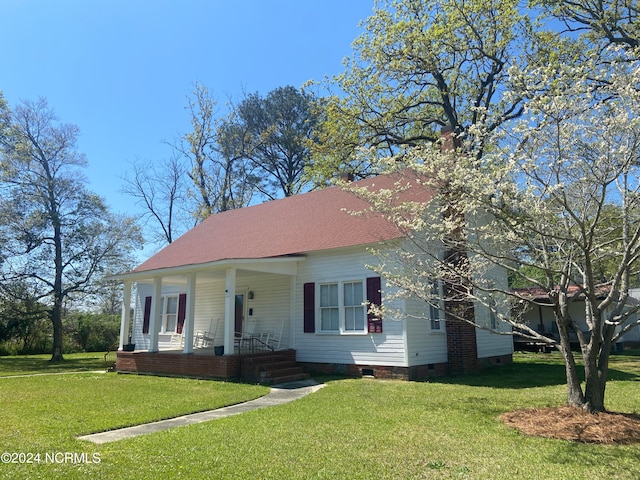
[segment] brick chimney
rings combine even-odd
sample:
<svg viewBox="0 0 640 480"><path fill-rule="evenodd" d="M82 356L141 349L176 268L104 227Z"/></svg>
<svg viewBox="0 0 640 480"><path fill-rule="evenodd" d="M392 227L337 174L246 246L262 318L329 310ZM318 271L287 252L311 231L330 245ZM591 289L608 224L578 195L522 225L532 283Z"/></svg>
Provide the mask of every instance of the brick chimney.
<svg viewBox="0 0 640 480"><path fill-rule="evenodd" d="M354 174L349 172L344 172L340 174L340 177L339 177L342 182L350 183L354 181Z"/></svg>
<svg viewBox="0 0 640 480"><path fill-rule="evenodd" d="M477 370L479 366L477 352L476 327L458 318L465 318L473 321L475 317L475 309L472 301L457 299L457 294L464 286L450 282L445 282L444 286L445 304L445 314L448 360L448 369L450 374L460 374L469 373ZM453 126L446 126L441 128L441 149L443 153L455 150L461 144ZM453 248L445 253L445 258L450 258L453 262L465 260L468 252ZM445 215L462 215L453 209L449 209Z"/></svg>
<svg viewBox="0 0 640 480"><path fill-rule="evenodd" d="M459 134L454 127L450 125L445 126L441 127L441 152L453 151L460 146L460 141Z"/></svg>

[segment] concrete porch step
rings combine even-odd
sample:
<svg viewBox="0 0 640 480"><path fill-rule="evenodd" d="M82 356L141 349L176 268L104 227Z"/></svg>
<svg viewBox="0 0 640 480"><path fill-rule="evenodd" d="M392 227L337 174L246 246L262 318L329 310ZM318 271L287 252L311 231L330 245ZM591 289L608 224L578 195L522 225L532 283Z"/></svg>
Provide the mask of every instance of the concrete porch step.
<svg viewBox="0 0 640 480"><path fill-rule="evenodd" d="M283 376L274 377L267 380L271 381L264 385L277 385L290 382L301 380L306 380L310 378L310 375L307 373L302 372Z"/></svg>
<svg viewBox="0 0 640 480"><path fill-rule="evenodd" d="M271 378L296 374L303 372L302 368L297 366L295 365L288 365L266 369L260 370L259 374L261 378Z"/></svg>

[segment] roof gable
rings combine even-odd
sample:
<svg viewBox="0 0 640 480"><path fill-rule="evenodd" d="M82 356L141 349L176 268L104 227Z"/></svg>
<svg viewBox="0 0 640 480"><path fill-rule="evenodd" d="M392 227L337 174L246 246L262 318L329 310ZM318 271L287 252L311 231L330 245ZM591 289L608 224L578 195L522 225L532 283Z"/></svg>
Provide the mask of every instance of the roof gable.
<svg viewBox="0 0 640 480"><path fill-rule="evenodd" d="M330 187L325 189L276 200L253 206L214 214L137 267L134 272L210 263L225 260L270 258L380 242L403 237L402 233L392 224L379 214L354 215L350 213L364 211L369 207L368 203L350 192L338 187ZM384 175L354 183L372 188L391 188L400 176ZM416 187L413 182L411 199L419 198L426 201L432 196L422 187Z"/></svg>

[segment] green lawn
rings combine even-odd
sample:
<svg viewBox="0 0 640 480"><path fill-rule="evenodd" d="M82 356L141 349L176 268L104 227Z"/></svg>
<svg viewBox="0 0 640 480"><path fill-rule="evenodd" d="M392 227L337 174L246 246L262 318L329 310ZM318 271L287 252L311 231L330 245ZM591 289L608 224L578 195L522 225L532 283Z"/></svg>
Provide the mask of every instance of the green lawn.
<svg viewBox="0 0 640 480"><path fill-rule="evenodd" d="M602 446L526 437L498 422L497 415L518 408L561 405L564 401L563 368L557 355L515 355L516 364L478 375L442 379L428 383L358 379L326 379L327 387L298 401L219 420L179 428L100 446L74 439L78 435L238 402L265 393L264 387L219 382L124 375L84 373L73 375L0 379L0 452L41 453L41 464L0 464L0 478L97 478L101 479L228 478L434 479L449 478L488 479L640 479L640 446ZM612 376L607 392L609 409L630 412L640 409L640 356L621 355L613 357ZM46 453L69 452L100 463L74 464L57 455L61 463L43 463Z"/></svg>
<svg viewBox="0 0 640 480"><path fill-rule="evenodd" d="M88 352L90 353L64 354L65 362L50 363L51 354L15 356L0 356L0 376L20 375L44 373L57 373L75 371L82 371L105 370L105 352Z"/></svg>

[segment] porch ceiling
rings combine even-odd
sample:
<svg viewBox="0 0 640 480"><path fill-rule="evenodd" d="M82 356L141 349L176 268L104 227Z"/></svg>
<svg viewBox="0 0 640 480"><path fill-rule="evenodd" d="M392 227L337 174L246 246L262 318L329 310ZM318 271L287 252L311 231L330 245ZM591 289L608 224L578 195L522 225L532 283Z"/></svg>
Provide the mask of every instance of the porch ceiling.
<svg viewBox="0 0 640 480"><path fill-rule="evenodd" d="M140 272L135 272L116 276L112 278L124 281L139 282L151 282L154 278L162 277L163 282L177 285L186 284L188 274L195 274L202 279L225 279L227 269L233 268L237 269L237 275L241 277L244 273L266 273L293 276L297 274L297 267L299 262L305 260L305 256L301 255L280 257L260 259L249 259L227 260L198 265L190 265Z"/></svg>

